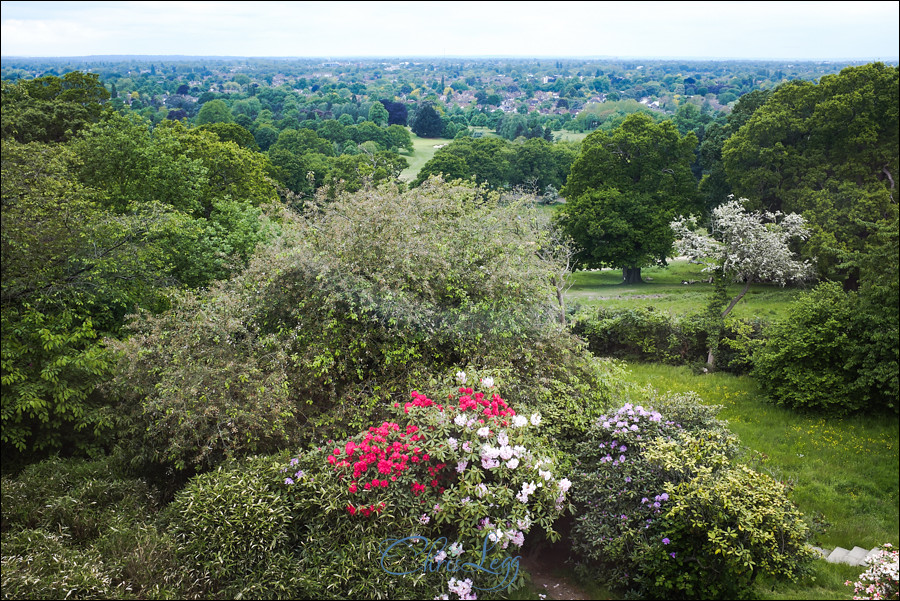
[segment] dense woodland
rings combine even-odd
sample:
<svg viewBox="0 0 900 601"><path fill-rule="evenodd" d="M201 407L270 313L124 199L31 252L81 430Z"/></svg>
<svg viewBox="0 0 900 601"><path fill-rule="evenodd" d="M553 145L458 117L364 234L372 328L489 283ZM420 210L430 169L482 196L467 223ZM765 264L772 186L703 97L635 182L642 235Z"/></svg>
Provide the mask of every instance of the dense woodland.
<svg viewBox="0 0 900 601"><path fill-rule="evenodd" d="M577 560L591 575L605 569L613 589L647 596L727 597L748 592L758 576L796 580L809 571L808 527L779 484L739 461L739 444L723 422L689 395L633 402L620 385L625 373L613 357L653 360L750 375L776 405L824 415L894 416L898 411L898 160L898 67L884 64L543 60L342 60L91 57L80 59L2 59L2 404L4 597L321 597L465 595L472 591L439 571L404 580L364 562L386 537L416 531L481 552L480 540L493 531L498 558L526 540L570 538ZM689 317L577 309L565 295L572 269L618 268L627 284L642 283L641 268L664 265L679 253L704 264L713 284L708 305ZM735 319L729 284L806 285L787 318L768 322ZM443 144L412 179L400 179L419 138L439 138ZM672 540L693 560L673 566ZM734 505L755 508L738 516L727 513Z"/></svg>

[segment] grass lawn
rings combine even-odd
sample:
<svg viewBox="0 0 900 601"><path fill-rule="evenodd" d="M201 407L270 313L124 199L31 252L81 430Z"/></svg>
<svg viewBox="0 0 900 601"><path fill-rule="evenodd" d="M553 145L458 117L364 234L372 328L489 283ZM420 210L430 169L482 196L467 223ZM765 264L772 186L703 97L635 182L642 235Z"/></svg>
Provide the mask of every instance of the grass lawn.
<svg viewBox="0 0 900 601"><path fill-rule="evenodd" d="M859 546L869 548L889 542L896 546L900 541L900 487L898 441L900 421L896 415L842 418L800 413L770 404L753 379L721 373L694 375L688 368L645 364L629 364L631 395L634 400L641 399L641 388L651 386L661 391L683 392L696 391L706 403L723 406L720 417L726 420L746 448L744 460L758 470L788 484L791 498L809 520L818 525L813 542L826 548ZM856 578L864 569L817 561L815 579L790 585L759 583L756 591L763 598L850 598L852 589L843 585L844 580Z"/></svg>
<svg viewBox="0 0 900 601"><path fill-rule="evenodd" d="M409 167L401 172L400 179L404 181L412 181L418 174L424 164L433 157L437 150L436 146L448 144L453 140L442 138L421 138L412 133L411 134L414 149L412 153L404 150L399 153L401 157L405 158L409 163Z"/></svg>
<svg viewBox="0 0 900 601"><path fill-rule="evenodd" d="M553 132L553 141L567 141L580 142L592 132L574 132L567 130L558 130Z"/></svg>
<svg viewBox="0 0 900 601"><path fill-rule="evenodd" d="M701 281L709 276L701 271L702 267L682 259L671 261L667 268L654 267L641 269L645 284L625 286L621 282L621 270L606 269L595 271L580 271L572 274L572 285L567 294L568 303L586 306L602 306L614 308L627 308L639 306L650 306L676 314L687 314L701 311L707 304L712 293L712 285ZM757 317L768 320L778 317L796 296L803 292L802 288L762 284L754 284L730 314L742 318ZM728 288L732 298L740 292L742 285L736 284ZM698 280L695 284L685 285L682 281Z"/></svg>

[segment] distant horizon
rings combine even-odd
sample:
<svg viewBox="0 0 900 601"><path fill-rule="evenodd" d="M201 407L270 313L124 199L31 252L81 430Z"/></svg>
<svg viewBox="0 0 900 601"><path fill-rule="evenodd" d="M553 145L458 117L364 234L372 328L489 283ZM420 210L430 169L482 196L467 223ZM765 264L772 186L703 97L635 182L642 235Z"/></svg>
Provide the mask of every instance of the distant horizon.
<svg viewBox="0 0 900 601"><path fill-rule="evenodd" d="M495 2L178 2L34 2L2 1L0 56L12 58L74 58L96 56L169 56L251 58L379 58L386 57L461 58L573 58L614 57L621 60L891 61L900 59L900 1L815 2L724 1L720 2L521 2L514 4Z"/></svg>
<svg viewBox="0 0 900 601"><path fill-rule="evenodd" d="M879 57L809 58L786 57L779 58L678 56L582 55L418 55L310 55L306 56L276 55L228 55L154 54L115 54L67 55L40 56L36 55L0 55L0 60L7 59L77 60L125 58L154 59L158 60L197 59L231 60L242 59L297 60L379 60L438 59L442 60L459 59L476 60L481 59L526 60L558 60L562 59L581 60L636 60L659 61L701 61L724 62L783 62L788 61L818 63L853 62L900 62L900 55L888 58Z"/></svg>

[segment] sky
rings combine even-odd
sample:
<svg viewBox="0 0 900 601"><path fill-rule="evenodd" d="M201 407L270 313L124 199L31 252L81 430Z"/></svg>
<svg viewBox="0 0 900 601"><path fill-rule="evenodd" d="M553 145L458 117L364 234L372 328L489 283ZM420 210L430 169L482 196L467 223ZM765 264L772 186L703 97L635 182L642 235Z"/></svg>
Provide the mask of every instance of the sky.
<svg viewBox="0 0 900 601"><path fill-rule="evenodd" d="M468 56L705 58L714 59L873 60L896 61L900 52L900 2L648 2L546 2L236 2L2 2L1 55L6 56L167 55L287 57L463 57Z"/></svg>

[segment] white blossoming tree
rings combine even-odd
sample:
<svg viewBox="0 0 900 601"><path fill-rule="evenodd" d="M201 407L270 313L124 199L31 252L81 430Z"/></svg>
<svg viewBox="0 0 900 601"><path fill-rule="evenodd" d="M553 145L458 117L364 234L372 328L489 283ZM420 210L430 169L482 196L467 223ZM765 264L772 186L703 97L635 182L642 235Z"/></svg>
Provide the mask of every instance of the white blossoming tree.
<svg viewBox="0 0 900 601"><path fill-rule="evenodd" d="M806 240L809 231L802 216L777 212L747 212L742 205L746 199L735 200L732 195L728 201L713 210L708 234L698 230L697 216L681 217L670 224L677 238L676 251L692 260L707 265L703 270L713 275L717 290L710 307L719 332L726 317L747 292L752 283L770 282L782 285L807 279L815 273L810 262L796 259L788 244L794 239ZM727 297L726 285L729 281L743 282L744 286L723 310ZM711 335L711 343L707 363L714 365L714 351L719 336Z"/></svg>

